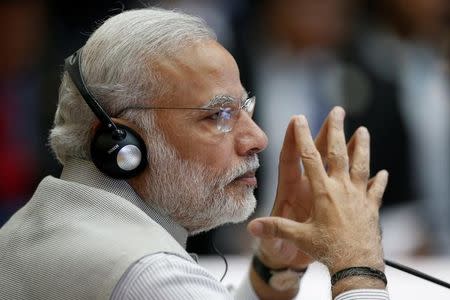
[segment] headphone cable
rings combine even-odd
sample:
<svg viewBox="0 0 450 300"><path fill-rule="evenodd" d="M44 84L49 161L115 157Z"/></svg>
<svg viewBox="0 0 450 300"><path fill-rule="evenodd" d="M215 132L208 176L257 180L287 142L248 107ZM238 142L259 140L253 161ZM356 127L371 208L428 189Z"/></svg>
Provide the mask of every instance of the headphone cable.
<svg viewBox="0 0 450 300"><path fill-rule="evenodd" d="M216 247L214 239L215 235L212 235L210 239L210 244L216 254L220 256L223 260L225 265L225 269L223 274L220 280L220 282L222 282L228 271L228 263L226 258L224 254Z"/></svg>
<svg viewBox="0 0 450 300"><path fill-rule="evenodd" d="M434 283L450 289L450 283L448 283L436 278L414 269L395 262L386 259L384 260L386 264L386 265L410 274L423 279Z"/></svg>

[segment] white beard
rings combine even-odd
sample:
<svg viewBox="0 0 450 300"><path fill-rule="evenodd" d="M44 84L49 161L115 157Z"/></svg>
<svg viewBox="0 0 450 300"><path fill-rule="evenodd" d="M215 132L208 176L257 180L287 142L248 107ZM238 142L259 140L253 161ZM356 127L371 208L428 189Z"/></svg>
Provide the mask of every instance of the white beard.
<svg viewBox="0 0 450 300"><path fill-rule="evenodd" d="M255 171L259 166L257 154L247 158L240 166L230 168L225 174L216 174L205 166L197 162L181 160L172 146L168 144L160 133L153 133L147 142L148 148L149 176L145 176L146 191L145 200L188 230L191 235L206 231L226 223L237 223L246 220L253 212L256 206L256 200L253 193L254 187L232 181L248 171Z"/></svg>

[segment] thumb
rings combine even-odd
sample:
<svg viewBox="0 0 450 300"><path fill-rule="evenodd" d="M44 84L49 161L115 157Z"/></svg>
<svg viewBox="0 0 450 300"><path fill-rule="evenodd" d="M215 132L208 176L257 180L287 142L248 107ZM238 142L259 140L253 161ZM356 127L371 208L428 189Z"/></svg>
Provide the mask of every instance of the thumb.
<svg viewBox="0 0 450 300"><path fill-rule="evenodd" d="M250 222L247 227L249 232L255 237L264 238L279 238L288 240L299 246L299 247L309 240L309 236L311 235L311 225L303 223L295 222L295 221L280 217L261 217L263 218L258 218Z"/></svg>

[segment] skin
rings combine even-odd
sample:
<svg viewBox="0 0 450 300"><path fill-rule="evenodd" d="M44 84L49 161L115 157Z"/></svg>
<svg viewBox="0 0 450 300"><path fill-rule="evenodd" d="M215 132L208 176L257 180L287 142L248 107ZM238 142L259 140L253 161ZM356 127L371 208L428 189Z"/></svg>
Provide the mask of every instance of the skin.
<svg viewBox="0 0 450 300"><path fill-rule="evenodd" d="M382 171L369 181L369 134L366 128L359 128L346 146L343 127L344 113L342 108L337 107L329 114L314 144L305 116L293 117L288 127L280 158L278 191L272 216L253 220L248 226L250 233L263 239L260 255L269 266L299 268L311 262L311 257L327 266L331 274L343 269L356 266L366 266L384 271L384 266L380 232L378 225L378 212L382 196L387 184L387 171ZM366 277L349 277L336 283L332 290L333 297L345 291L360 288L385 288L384 283L379 280ZM278 248L282 250L276 255L272 246L276 240L282 241ZM293 289L290 295L287 291L282 299L292 299L297 291ZM265 296L269 292L264 290L265 294L260 294L263 299L271 299L275 295ZM301 161L304 167L304 173L297 167Z"/></svg>
<svg viewBox="0 0 450 300"><path fill-rule="evenodd" d="M179 110L155 110L155 121L168 141L177 151L181 159L199 162L208 166L219 174L224 172L232 166L240 165L244 159L261 151L267 146L268 140L265 134L247 113L240 113L237 121L232 131L228 133L221 133L216 130L216 123L208 118L209 114L201 111ZM201 107L217 95L226 95L239 99L245 96L246 92L240 81L238 67L233 57L219 44L213 40L185 48L177 57L158 62L157 67L169 86L175 86L167 97L167 101L159 101L159 106L184 107ZM148 172L144 172L131 181L138 193L145 190L142 176L148 176ZM246 188L249 182L243 179L235 182L228 189ZM250 180L255 181L254 174Z"/></svg>
<svg viewBox="0 0 450 300"><path fill-rule="evenodd" d="M271 217L257 219L249 224L250 233L262 240L257 254L268 267L304 267L314 259L324 262L332 273L347 266L364 265L384 269L378 226L378 209L387 179L383 172L372 181L368 182L369 166L369 146L367 130L359 130L346 147L343 128L343 110L337 107L330 115L314 144L304 117L295 117L290 121L280 159L280 178L275 204ZM226 171L231 166L241 163L244 159L261 151L268 145L267 137L248 114L241 112L232 131L228 133L217 133L214 122L204 115L184 110L155 111L157 124L168 141L178 152L182 159L201 163L209 166L218 173ZM185 48L177 58L158 62L158 68L169 85L174 87L165 102L174 107L201 107L216 95L227 95L237 98L244 98L245 92L239 78L238 68L233 58L221 45L214 41L208 41ZM250 268L250 279L255 290L262 299L291 299L298 293L298 287L284 292L277 291L265 284ZM334 294L353 288L384 288L384 284L368 278L351 278L340 282L333 289ZM131 180L130 184L140 196L145 190L143 176L150 176L144 171L141 175ZM250 184L247 178L230 183L229 189L235 191ZM300 173L299 162L303 162L305 173ZM349 253L343 253L342 249L347 249ZM325 171L324 162L329 167Z"/></svg>

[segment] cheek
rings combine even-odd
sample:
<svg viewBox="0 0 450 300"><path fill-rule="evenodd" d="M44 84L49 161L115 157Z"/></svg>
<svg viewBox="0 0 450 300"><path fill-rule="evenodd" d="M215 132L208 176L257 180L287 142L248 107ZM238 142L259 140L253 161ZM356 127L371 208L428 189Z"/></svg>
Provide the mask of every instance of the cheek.
<svg viewBox="0 0 450 300"><path fill-rule="evenodd" d="M223 137L217 142L211 139L192 138L183 139L183 145L180 145L179 152L181 159L195 162L204 166L213 173L219 175L227 172L236 160L235 152L232 143L227 139Z"/></svg>
<svg viewBox="0 0 450 300"><path fill-rule="evenodd" d="M219 174L230 169L230 166L238 160L234 144L233 136L229 134L217 134L216 130L213 133L207 130L207 124L203 122L200 126L198 123L190 124L172 124L165 128L167 142L173 146L181 159L199 163L205 166L215 173Z"/></svg>

